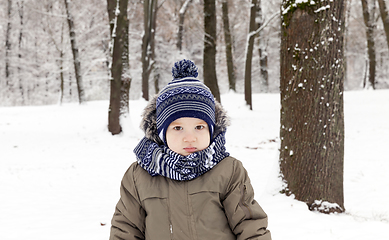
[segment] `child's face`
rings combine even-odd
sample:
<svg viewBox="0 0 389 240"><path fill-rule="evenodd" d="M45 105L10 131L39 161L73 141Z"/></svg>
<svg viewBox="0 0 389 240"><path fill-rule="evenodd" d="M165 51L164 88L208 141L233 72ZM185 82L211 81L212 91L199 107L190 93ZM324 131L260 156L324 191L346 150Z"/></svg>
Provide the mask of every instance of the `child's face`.
<svg viewBox="0 0 389 240"><path fill-rule="evenodd" d="M204 121L200 119L196 118L184 117L185 118L180 118L172 122L169 126L166 132L166 137L167 143L169 148L180 155L187 156L192 153L203 150L209 146L210 142L210 134L208 124Z"/></svg>

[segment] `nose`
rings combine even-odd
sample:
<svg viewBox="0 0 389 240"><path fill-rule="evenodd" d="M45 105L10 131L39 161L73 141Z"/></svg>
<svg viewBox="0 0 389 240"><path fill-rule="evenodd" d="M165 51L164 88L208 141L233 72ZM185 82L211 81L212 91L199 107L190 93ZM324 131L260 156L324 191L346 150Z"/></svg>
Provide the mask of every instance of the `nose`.
<svg viewBox="0 0 389 240"><path fill-rule="evenodd" d="M196 134L191 131L188 131L186 132L185 133L183 141L186 142L195 142L197 139L195 135Z"/></svg>

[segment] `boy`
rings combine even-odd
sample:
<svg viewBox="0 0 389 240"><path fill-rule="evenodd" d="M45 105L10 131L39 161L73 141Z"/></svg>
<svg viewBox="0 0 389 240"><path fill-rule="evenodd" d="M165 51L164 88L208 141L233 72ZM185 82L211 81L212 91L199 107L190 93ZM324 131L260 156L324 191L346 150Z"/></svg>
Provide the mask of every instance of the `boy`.
<svg viewBox="0 0 389 240"><path fill-rule="evenodd" d="M189 60L183 60L174 64L172 72L174 78L148 105L145 109L141 126L145 132L145 136L134 150L138 161L132 164L123 177L120 191L121 195L113 217L110 240L127 239L134 239L160 240L171 239L184 240L188 239L207 240L251 239L266 240L272 239L267 228L267 215L253 198L254 194L248 175L241 162L229 156L225 148L225 132L229 121L226 113L207 87L197 79L197 67Z"/></svg>

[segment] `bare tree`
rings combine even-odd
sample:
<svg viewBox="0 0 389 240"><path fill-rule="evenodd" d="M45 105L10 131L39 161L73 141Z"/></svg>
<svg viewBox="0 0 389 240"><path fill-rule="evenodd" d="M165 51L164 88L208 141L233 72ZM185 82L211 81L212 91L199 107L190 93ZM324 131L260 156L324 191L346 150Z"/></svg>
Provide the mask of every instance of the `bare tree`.
<svg viewBox="0 0 389 240"><path fill-rule="evenodd" d="M62 104L64 95L64 72L63 74L64 66L64 52L62 48L59 48L59 57L60 75L60 91L59 104ZM63 38L64 24L62 24L61 38L60 42L62 47L63 44Z"/></svg>
<svg viewBox="0 0 389 240"><path fill-rule="evenodd" d="M228 6L228 0L223 0L222 3L222 15L223 21L224 35L226 52L227 72L228 72L229 88L231 90L236 91L236 81L234 63L232 51L232 40L229 21L229 16L228 11L229 13Z"/></svg>
<svg viewBox="0 0 389 240"><path fill-rule="evenodd" d="M64 45L64 35L65 21L56 22L50 21L43 21L45 22L45 26L44 27L50 36L50 39L53 44L55 49L58 53L59 57L58 59L59 71L59 75L60 83L58 103L60 106L63 102L64 96L64 83L65 81L64 76L64 72L65 52L63 47ZM53 2L49 2L43 6L48 15L52 15L53 16L55 15L53 11ZM56 25L60 25L60 40L58 41L56 40L55 35L55 27ZM64 8L61 8L61 13L63 9Z"/></svg>
<svg viewBox="0 0 389 240"><path fill-rule="evenodd" d="M189 4L193 1L191 0L185 0L185 1L182 5L179 11L179 20L177 38L177 47L180 52L182 49L182 42L184 29L184 25L185 15L189 6Z"/></svg>
<svg viewBox="0 0 389 240"><path fill-rule="evenodd" d="M252 72L252 62L254 43L255 39L262 31L275 17L280 16L278 12L273 14L266 22L262 22L261 17L261 12L260 1L256 0L251 0L249 32L247 39L246 57L245 66L245 97L246 103L252 111L252 91L251 82L252 82L251 78ZM262 65L267 64L267 57L263 59L261 57L265 57L265 53L260 50L259 52L260 56L260 65L262 68ZM267 68L265 69L261 69L261 74L267 75Z"/></svg>
<svg viewBox="0 0 389 240"><path fill-rule="evenodd" d="M256 26L257 4L257 0L251 0L250 16L249 29L249 34L247 40L246 56L245 67L245 78L244 76L245 82L244 81L245 85L244 91L246 103L250 108L251 111L252 109L252 85L251 81L252 67L252 60L255 36L257 35L256 31L257 24Z"/></svg>
<svg viewBox="0 0 389 240"><path fill-rule="evenodd" d="M6 50L5 49L6 54L5 61L5 71L6 83L7 87L9 85L10 71L10 62L11 44L11 39L10 41L11 35L11 27L12 29L11 20L12 4L12 0L8 0L7 17L8 15L7 21L8 19L7 25L6 36L6 40L5 44Z"/></svg>
<svg viewBox="0 0 389 240"><path fill-rule="evenodd" d="M386 6L385 0L378 0L380 11L380 13L384 28L386 35L386 36L388 47L389 50L389 19L388 10Z"/></svg>
<svg viewBox="0 0 389 240"><path fill-rule="evenodd" d="M61 88L60 79L64 80L63 101L78 101L77 87L74 69L74 60L72 55L71 44L66 15L64 1L43 1L9 0L12 5L10 19L7 21L8 0L0 2L3 12L3 33L2 40L4 47L0 50L2 57L0 67L1 72L0 77L0 104L4 106L53 104L58 103L61 98L60 94ZM107 99L109 94L108 87L107 67L101 63L105 57L104 45L109 34L107 27L106 14L100 14L105 11L104 5L97 5L98 0L89 0L84 2L70 1L70 11L73 15L79 56L82 68L82 78L85 89L85 97L95 100L100 99ZM60 42L63 24L65 24L64 45ZM8 22L10 23L9 38L6 37ZM63 50L61 58L59 50ZM6 77L7 72L10 77Z"/></svg>
<svg viewBox="0 0 389 240"><path fill-rule="evenodd" d="M60 97L64 102L78 101L77 84L74 70L74 57L72 56L71 39L69 39L68 20L63 17L66 16L64 1L45 0L46 1L6 0L0 2L3 11L3 22L2 22L3 35L1 38L4 46L0 51L0 105L57 104ZM154 18L158 26L155 42L158 46L153 49L152 40L147 48L148 57L154 55L150 60L147 70L150 70L147 91L153 92L154 87L158 91L159 81L167 81L170 76L168 63L180 54L176 45L178 43L178 28L183 25L181 54L201 63L204 57L204 40L203 1L171 0L171 1L158 0L158 18ZM99 0L68 1L71 4L69 7L74 20L79 60L81 63L85 98L89 100L109 99L109 69L106 62L110 39L110 31L107 26L108 14L106 14L106 4L99 4ZM222 0L216 3L216 18L220 19L218 34L224 34L225 11L222 11L228 5L228 18L231 33L233 64L227 65L228 37L225 36L217 39L221 52L216 54L216 67L219 88L224 91L230 88L227 84L228 74L231 76L231 69L235 68L236 86L237 91L244 91L244 71L245 71L246 48L249 17L248 13L251 2L246 0ZM279 65L275 64L279 56L279 24L271 24L272 31L259 31L254 40L252 72L252 86L258 87L258 81L263 81L266 75L266 57L268 55L268 77L269 91L278 91ZM360 28L363 23L361 1L350 1L347 56L349 74L347 85L348 90L360 88L365 69L360 67L368 58L366 47L365 27ZM142 37L144 32L143 1L129 1L129 20L132 22L130 29L131 43L129 50L132 53L129 59L132 69L130 71L122 71L136 75L136 78L142 79ZM377 59L375 88L387 88L389 81L387 78L387 39L383 35L389 31L381 31L382 24L378 22L387 18L385 11L379 14L378 11L384 9L383 4L388 5L388 0L379 0L380 8L376 6L375 23L375 50ZM268 21L268 13L276 11L279 12L277 0L257 1L257 5L262 5L263 17L262 22L259 14L256 23L263 26ZM140 80L131 87L135 98L140 92L142 96ZM121 94L121 111L125 111L125 99L128 94ZM220 78L226 79L225 86L220 85ZM266 88L259 82L259 92ZM205 70L212 67L210 64L205 64ZM260 51L259 64L257 62L258 52ZM178 13L185 17L184 22ZM303 3L312 1L293 1ZM122 90L128 89L122 84ZM123 68L130 65L123 63ZM64 34L61 26L64 24ZM64 44L62 45L61 38L63 38ZM366 80L369 87L370 82Z"/></svg>
<svg viewBox="0 0 389 240"><path fill-rule="evenodd" d="M149 77L154 65L154 58L155 34L156 30L155 28L157 9L158 0L143 0L144 20L144 31L142 41L142 55L141 59L142 63L142 96L145 100L149 100Z"/></svg>
<svg viewBox="0 0 389 240"><path fill-rule="evenodd" d="M295 198L306 203L310 210L315 210L326 213L344 211L343 178L344 152L344 123L343 100L344 62L343 56L345 8L344 0L319 2L319 1L296 4L290 0L282 0L281 50L281 83L280 87L281 95L281 121L280 136L281 140L280 155L280 170L286 185L285 190L286 194L294 194Z"/></svg>
<svg viewBox="0 0 389 240"><path fill-rule="evenodd" d="M217 80L216 67L216 46L217 42L216 40L217 36L216 27L216 13L215 0L204 0L204 41L203 64L203 68L204 82L210 89L212 93L215 97L217 101L221 102L219 88Z"/></svg>
<svg viewBox="0 0 389 240"><path fill-rule="evenodd" d="M121 70L121 74L115 75L121 79L113 79L113 81L120 81L121 86L120 89L120 115L126 117L129 112L129 92L131 84L131 77L129 73L129 40L128 36L129 26L129 21L127 11L128 7L128 3L123 3L119 0L120 1L112 0L107 0L107 5L108 15L110 26L110 30L111 42L110 47L111 59L113 51L115 40L119 41L116 46L120 48L122 53L122 58L114 58L119 62L112 63L110 68L111 76L111 81L113 76L112 71L114 65L121 64L121 68L116 70Z"/></svg>
<svg viewBox="0 0 389 240"><path fill-rule="evenodd" d="M85 97L83 84L81 72L81 64L77 45L76 40L76 34L74 24L74 20L72 15L70 11L69 0L64 0L66 9L67 17L69 32L70 39L73 57L73 58L75 73L79 102L81 104L85 102Z"/></svg>
<svg viewBox="0 0 389 240"><path fill-rule="evenodd" d="M22 0L19 2L17 2L18 8L19 17L20 21L20 26L18 40L18 65L17 70L18 68L19 87L21 102L23 106L25 103L24 89L23 78L21 75L22 57L22 44L23 36L24 20L23 22L24 16L24 1Z"/></svg>
<svg viewBox="0 0 389 240"><path fill-rule="evenodd" d="M130 79L128 71L129 66L128 61L129 54L128 51L128 31L129 23L127 15L128 1L126 0L107 0L108 13L110 22L111 35L112 63L110 69L111 71L110 102L108 118L108 129L113 134L119 134L122 130L119 117L128 115L129 109L129 91L131 79Z"/></svg>
<svg viewBox="0 0 389 240"><path fill-rule="evenodd" d="M268 58L265 35L264 36L263 31L258 32L257 41L259 55L260 77L260 91L263 92L268 92L269 85L268 80ZM262 27L263 23L263 15L262 11L261 0L258 0L258 4L256 16L256 28L258 29Z"/></svg>
<svg viewBox="0 0 389 240"><path fill-rule="evenodd" d="M363 88L371 88L375 89L376 64L376 57L375 44L374 35L375 23L374 19L375 11L375 0L361 0L362 4L363 17L366 28L367 51L368 57L367 63L366 76L363 80ZM368 77L368 84L366 84L366 80Z"/></svg>
<svg viewBox="0 0 389 240"><path fill-rule="evenodd" d="M153 16L154 16L151 20L151 29L153 29L151 33L150 49L151 51L150 55L152 60L152 66L150 69L150 75L152 72L153 77L154 87L155 92L158 93L159 91L160 70L158 62L157 62L155 49L156 47L156 41L155 39L157 27L157 13L160 6L158 6L158 0L155 1L153 12L154 12ZM163 1L161 5L162 5L164 1Z"/></svg>

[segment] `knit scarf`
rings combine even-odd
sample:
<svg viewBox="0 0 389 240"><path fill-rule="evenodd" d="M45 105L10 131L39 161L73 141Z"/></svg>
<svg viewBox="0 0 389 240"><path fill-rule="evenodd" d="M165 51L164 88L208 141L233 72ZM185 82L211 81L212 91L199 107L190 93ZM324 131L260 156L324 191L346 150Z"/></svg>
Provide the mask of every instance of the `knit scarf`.
<svg viewBox="0 0 389 240"><path fill-rule="evenodd" d="M153 141L147 138L143 138L139 143L134 150L139 165L147 171L152 176L160 175L175 180L183 181L195 179L211 169L222 160L229 155L225 147L225 133L221 132L214 140L209 146L209 147L201 151L193 153L187 156L181 155L171 150L166 145L159 145Z"/></svg>

